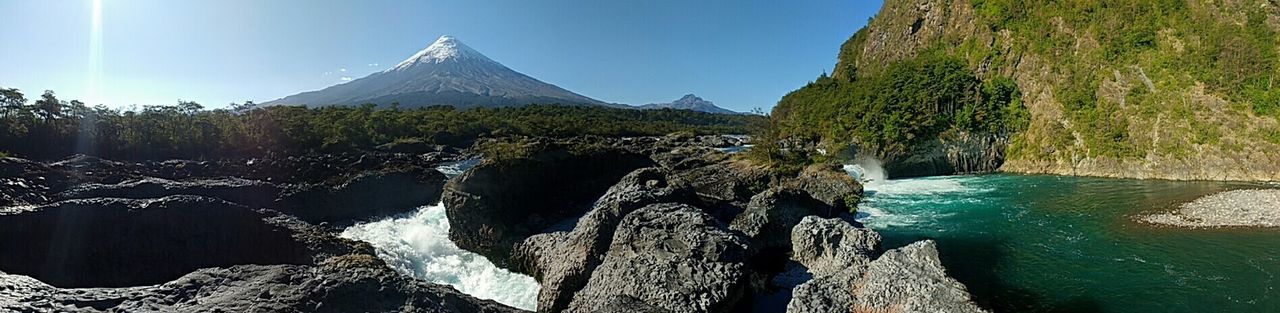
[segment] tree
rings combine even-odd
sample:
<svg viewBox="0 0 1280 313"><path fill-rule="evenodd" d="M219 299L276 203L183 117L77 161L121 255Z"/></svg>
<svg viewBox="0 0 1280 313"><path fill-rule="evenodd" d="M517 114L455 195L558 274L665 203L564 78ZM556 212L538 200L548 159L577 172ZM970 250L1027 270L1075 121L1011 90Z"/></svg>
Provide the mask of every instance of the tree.
<svg viewBox="0 0 1280 313"><path fill-rule="evenodd" d="M1 117L8 118L14 115L18 112L22 110L27 101L23 94L17 88L11 88L7 89L0 89L0 112L4 113Z"/></svg>
<svg viewBox="0 0 1280 313"><path fill-rule="evenodd" d="M46 124L61 116L62 104L57 98L52 90L46 90L39 100L35 101L33 110Z"/></svg>

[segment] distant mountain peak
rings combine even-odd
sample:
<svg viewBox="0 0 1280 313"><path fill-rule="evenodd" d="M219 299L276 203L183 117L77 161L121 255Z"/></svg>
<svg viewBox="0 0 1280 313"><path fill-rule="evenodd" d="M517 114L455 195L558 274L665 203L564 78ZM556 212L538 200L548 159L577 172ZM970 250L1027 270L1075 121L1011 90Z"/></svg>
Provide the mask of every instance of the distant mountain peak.
<svg viewBox="0 0 1280 313"><path fill-rule="evenodd" d="M740 113L718 107L712 102L703 99L691 93L684 96L679 99L669 103L659 103L649 104L637 107L641 109L665 109L663 108L690 110L712 113L727 114L742 114Z"/></svg>
<svg viewBox="0 0 1280 313"><path fill-rule="evenodd" d="M471 48L452 36L446 35L440 37L432 44L387 71L404 70L422 64L437 64L454 61L472 60L486 62L495 62L490 59L479 52Z"/></svg>
<svg viewBox="0 0 1280 313"><path fill-rule="evenodd" d="M701 101L705 101L705 100L699 97L694 94L690 93L677 100L676 102L690 102Z"/></svg>

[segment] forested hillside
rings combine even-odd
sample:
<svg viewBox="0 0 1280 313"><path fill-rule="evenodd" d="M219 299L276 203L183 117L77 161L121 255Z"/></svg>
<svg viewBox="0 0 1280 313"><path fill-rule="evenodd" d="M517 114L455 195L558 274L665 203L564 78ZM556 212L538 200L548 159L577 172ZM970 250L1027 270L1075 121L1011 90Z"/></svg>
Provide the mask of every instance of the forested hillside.
<svg viewBox="0 0 1280 313"><path fill-rule="evenodd" d="M115 159L145 159L247 157L273 153L300 153L312 151L341 151L374 148L384 144L417 143L464 146L478 137L525 136L564 137L582 135L620 136L663 135L674 132L691 132L701 134L742 134L752 132L766 121L758 115L725 115L682 110L642 110L579 106L535 105L507 108L482 108L463 110L442 106L411 109L375 109L374 105L313 108L294 106L257 107L251 104L239 105L229 109L206 110L196 102L181 102L174 106L146 106L136 110L113 109L102 106L90 107L79 101L64 101L48 90L36 100L29 100L17 89L0 89L0 154L12 154L32 158L60 158L76 152Z"/></svg>
<svg viewBox="0 0 1280 313"><path fill-rule="evenodd" d="M1144 178L1248 180L1280 180L1280 91L1273 85L1280 72L1276 38L1280 20L1276 3L1263 0L1214 1L1198 0L1117 1L889 0L867 27L855 33L839 50L839 61L831 77L823 77L783 98L773 112L773 136L812 141L826 151L843 151L846 146L884 159L901 174L940 174L1001 169L1005 171Z"/></svg>

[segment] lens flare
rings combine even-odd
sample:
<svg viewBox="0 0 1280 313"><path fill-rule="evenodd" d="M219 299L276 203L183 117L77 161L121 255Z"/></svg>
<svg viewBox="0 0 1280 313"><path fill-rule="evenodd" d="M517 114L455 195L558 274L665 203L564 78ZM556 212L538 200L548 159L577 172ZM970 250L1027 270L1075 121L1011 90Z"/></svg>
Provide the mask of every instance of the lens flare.
<svg viewBox="0 0 1280 313"><path fill-rule="evenodd" d="M87 105L94 105L101 104L102 98L103 49L102 36L102 0L92 0L92 9L89 59L89 82L87 100Z"/></svg>

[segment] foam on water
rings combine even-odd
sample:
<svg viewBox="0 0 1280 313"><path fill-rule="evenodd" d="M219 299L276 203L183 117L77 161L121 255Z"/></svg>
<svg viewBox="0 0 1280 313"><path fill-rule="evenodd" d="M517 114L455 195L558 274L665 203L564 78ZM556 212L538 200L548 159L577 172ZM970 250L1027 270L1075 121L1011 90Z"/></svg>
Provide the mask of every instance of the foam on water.
<svg viewBox="0 0 1280 313"><path fill-rule="evenodd" d="M397 270L434 283L448 284L467 294L484 299L490 299L510 306L535 311L537 294L540 287L533 278L499 268L482 256L458 248L448 237L449 224L442 204L423 207L413 213L398 217L351 226L342 232L341 237L369 242L375 247L380 257Z"/></svg>
<svg viewBox="0 0 1280 313"><path fill-rule="evenodd" d="M872 180L865 183L866 196L860 205L857 220L875 229L883 229L891 227L915 227L938 228L939 221L952 216L957 213L946 209L957 204L974 203L981 201L975 195L991 191L977 184L973 177L961 176L949 176L892 180Z"/></svg>
<svg viewBox="0 0 1280 313"><path fill-rule="evenodd" d="M480 163L481 159L476 158L474 159L470 159L459 161L440 164L436 169L442 173L448 178L452 178L459 175Z"/></svg>

